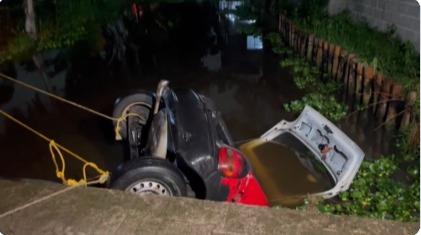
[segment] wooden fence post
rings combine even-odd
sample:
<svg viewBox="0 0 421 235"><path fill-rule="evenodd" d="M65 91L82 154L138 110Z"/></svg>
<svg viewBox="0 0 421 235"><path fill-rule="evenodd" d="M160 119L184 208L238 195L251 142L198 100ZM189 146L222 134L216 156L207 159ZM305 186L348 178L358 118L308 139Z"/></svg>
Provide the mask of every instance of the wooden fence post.
<svg viewBox="0 0 421 235"><path fill-rule="evenodd" d="M300 45L300 53L301 57L305 57L305 50L306 40L306 36L305 34L301 32Z"/></svg>
<svg viewBox="0 0 421 235"><path fill-rule="evenodd" d="M308 50L309 36L307 33L304 37L303 53L303 57L306 58L307 58Z"/></svg>
<svg viewBox="0 0 421 235"><path fill-rule="evenodd" d="M374 106L373 111L374 109L374 114L376 114L378 109L380 105L378 104L380 99L381 93L381 89L384 81L384 77L380 74L376 73L375 75L375 79L373 83L373 100Z"/></svg>
<svg viewBox="0 0 421 235"><path fill-rule="evenodd" d="M420 138L420 124L415 122L410 131L410 142L411 146L414 146L415 148L419 148Z"/></svg>
<svg viewBox="0 0 421 235"><path fill-rule="evenodd" d="M355 77L356 69L355 56L354 54L350 54L348 57L348 64L347 68L346 79L345 78L347 88L346 91L347 96L351 96L352 96L355 90ZM352 97L348 97L350 98Z"/></svg>
<svg viewBox="0 0 421 235"><path fill-rule="evenodd" d="M335 45L330 43L328 45L329 57L328 64L328 68L329 74L332 76L330 77L334 77L333 74L334 61L335 53Z"/></svg>
<svg viewBox="0 0 421 235"><path fill-rule="evenodd" d="M322 55L322 73L324 73L328 74L329 72L329 43L326 41L324 41L322 47L323 54Z"/></svg>
<svg viewBox="0 0 421 235"><path fill-rule="evenodd" d="M289 41L288 43L290 47L293 47L293 43L292 45L293 40L292 40L294 33L294 27L291 23L291 22L287 25L289 25Z"/></svg>
<svg viewBox="0 0 421 235"><path fill-rule="evenodd" d="M337 82L338 78L338 73L340 57L341 51L341 47L337 46L335 46L334 50L334 54L332 68L332 75L335 81L336 80Z"/></svg>
<svg viewBox="0 0 421 235"><path fill-rule="evenodd" d="M391 98L392 100L388 102L388 106L386 115L386 119L387 123L386 124L387 126L391 126L396 123L398 112L397 112L400 101L397 100L399 100L403 97L401 97L402 86L395 83L393 83L391 89ZM396 119L393 121L391 120Z"/></svg>
<svg viewBox="0 0 421 235"><path fill-rule="evenodd" d="M380 121L384 121L388 105L388 100L390 99L390 95L392 84L389 79L385 79L381 87L380 94L379 98L380 96L377 112L376 110L376 115Z"/></svg>
<svg viewBox="0 0 421 235"><path fill-rule="evenodd" d="M370 103L370 100L373 94L373 84L374 74L374 70L373 68L368 66L369 67L364 67L364 75L363 79L362 96L363 96L362 101L363 105L366 106Z"/></svg>
<svg viewBox="0 0 421 235"><path fill-rule="evenodd" d="M318 39L318 42L316 54L316 63L319 68L320 68L322 63L323 49L322 51L323 45L323 41L322 39Z"/></svg>
<svg viewBox="0 0 421 235"><path fill-rule="evenodd" d="M312 50L311 55L311 61L313 64L317 64L317 54L319 43L319 39L316 37L314 37L314 41Z"/></svg>
<svg viewBox="0 0 421 235"><path fill-rule="evenodd" d="M417 98L417 92L413 91L412 91L408 93L406 100L405 107L405 111L402 118L400 125L400 129L402 130L407 128L409 125L410 124L414 106L415 103Z"/></svg>
<svg viewBox="0 0 421 235"><path fill-rule="evenodd" d="M363 73L364 71L363 64L359 63L357 63L356 77L355 82L355 97L357 105L361 104L362 100L362 96L363 90L362 92L363 82Z"/></svg>
<svg viewBox="0 0 421 235"><path fill-rule="evenodd" d="M311 34L308 36L308 40L307 51L306 57L308 61L312 61L312 55L314 44L314 36L315 35Z"/></svg>
<svg viewBox="0 0 421 235"><path fill-rule="evenodd" d="M338 68L337 77L337 81L341 81L339 82L345 83L345 78L347 63L347 59L348 55L347 51L343 50L341 50L339 55Z"/></svg>

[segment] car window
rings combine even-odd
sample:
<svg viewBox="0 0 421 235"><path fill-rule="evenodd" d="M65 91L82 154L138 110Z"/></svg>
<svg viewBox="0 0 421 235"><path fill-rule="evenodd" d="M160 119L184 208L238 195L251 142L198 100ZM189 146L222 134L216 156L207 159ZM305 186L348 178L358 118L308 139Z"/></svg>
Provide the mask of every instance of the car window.
<svg viewBox="0 0 421 235"><path fill-rule="evenodd" d="M287 131L271 141L266 142L261 139L257 139L240 146L240 148L247 158L253 170L254 174L258 180L268 198L269 202L272 206L279 205L293 207L299 205L303 202L303 198L308 194L319 193L331 189L334 185L332 178L327 170L322 163L318 162L310 150L295 137Z"/></svg>

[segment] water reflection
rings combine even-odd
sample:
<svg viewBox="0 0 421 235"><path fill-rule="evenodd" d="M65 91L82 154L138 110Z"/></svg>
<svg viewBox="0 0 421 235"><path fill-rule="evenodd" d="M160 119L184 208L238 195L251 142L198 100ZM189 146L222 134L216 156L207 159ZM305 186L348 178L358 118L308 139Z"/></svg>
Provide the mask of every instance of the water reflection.
<svg viewBox="0 0 421 235"><path fill-rule="evenodd" d="M248 35L250 36L247 36L247 49L250 50L259 50L263 49L263 45L262 38L261 36Z"/></svg>

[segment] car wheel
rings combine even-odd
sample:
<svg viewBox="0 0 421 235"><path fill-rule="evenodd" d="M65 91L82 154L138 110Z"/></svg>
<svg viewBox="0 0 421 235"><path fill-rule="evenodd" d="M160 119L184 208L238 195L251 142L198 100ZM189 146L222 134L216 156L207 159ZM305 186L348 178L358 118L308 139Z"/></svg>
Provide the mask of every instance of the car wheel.
<svg viewBox="0 0 421 235"><path fill-rule="evenodd" d="M139 94L130 95L122 99L117 101L113 113L113 118L119 118L132 113L137 114L134 116L128 116L126 120L120 123L120 128L119 133L122 139L127 139L128 133L127 126L130 121L131 126L136 126L136 130L141 131L142 127L146 125L150 115L153 103L153 97L149 95L141 93L137 93ZM113 121L115 127L117 125L117 121Z"/></svg>
<svg viewBox="0 0 421 235"><path fill-rule="evenodd" d="M144 158L132 160L125 164L120 171L120 175L111 183L111 188L133 193L140 196L149 195L172 196L186 196L187 192L187 188L185 180L179 170L172 164L166 160L148 157Z"/></svg>

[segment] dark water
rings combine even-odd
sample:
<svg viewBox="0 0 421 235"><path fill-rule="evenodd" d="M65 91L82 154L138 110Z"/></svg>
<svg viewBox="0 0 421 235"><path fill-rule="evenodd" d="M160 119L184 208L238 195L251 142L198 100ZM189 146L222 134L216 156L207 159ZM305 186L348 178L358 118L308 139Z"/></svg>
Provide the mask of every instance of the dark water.
<svg viewBox="0 0 421 235"><path fill-rule="evenodd" d="M195 31L197 25L187 26L176 35L177 40L161 45L155 45L147 53L138 55L129 45L126 56L121 62L109 61L107 57L89 53L82 47L70 51L50 51L40 56L44 62L43 71L38 70L31 60L13 64L12 68L4 69L7 73L20 80L55 93L107 114L111 114L115 99L137 89L154 90L159 79L168 79L172 87L187 87L195 89L211 98L221 112L234 139L239 140L256 138L282 119L292 120L294 116L282 110L283 103L302 97L303 93L295 87L289 74L279 67L279 59L268 50L247 50L246 37L232 32L232 25L227 21L220 26L206 21L199 24L210 24L207 30ZM123 147L113 139L113 130L111 122L61 103L22 87L14 85L11 89L0 90L0 107L53 139L106 169L113 170L123 159ZM6 119L0 116L0 177L23 177L56 180L53 165L51 161L47 143ZM383 143L375 143L383 140L382 134L378 139L367 133L374 124L360 125L362 118L357 116L341 123L341 127L364 148L379 154L383 151ZM225 38L225 42L223 46L211 42L206 35L220 29ZM70 176L80 176L81 165L76 161L69 160L67 168Z"/></svg>

